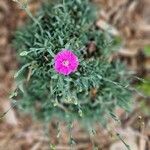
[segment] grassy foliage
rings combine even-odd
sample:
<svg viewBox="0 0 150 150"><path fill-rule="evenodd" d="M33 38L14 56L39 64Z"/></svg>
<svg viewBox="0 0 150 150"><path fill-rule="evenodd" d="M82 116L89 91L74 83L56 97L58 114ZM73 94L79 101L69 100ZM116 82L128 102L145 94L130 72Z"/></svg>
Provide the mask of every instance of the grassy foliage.
<svg viewBox="0 0 150 150"><path fill-rule="evenodd" d="M129 84L129 80L128 76L125 72L123 65L118 62L109 62L108 59L113 49L113 39L106 33L97 29L94 24L97 14L96 7L87 0L62 0L64 1L58 0L53 3L51 2L46 2L38 12L36 16L31 18L25 26L17 31L14 42L15 47L18 53L18 58L21 64L20 69L16 74L16 77L18 81L18 91L20 91L18 95L20 105L23 110L44 121L48 121L54 117L61 118L68 121L77 119L87 124L91 124L97 121L102 123L106 122L109 115L114 113L115 107L121 107L128 110L130 105L130 91L128 88ZM78 70L74 73L68 76L64 76L56 73L53 67L54 63L54 56L63 48L70 49L78 56L80 63ZM89 43L94 42L95 50L90 53Z"/></svg>

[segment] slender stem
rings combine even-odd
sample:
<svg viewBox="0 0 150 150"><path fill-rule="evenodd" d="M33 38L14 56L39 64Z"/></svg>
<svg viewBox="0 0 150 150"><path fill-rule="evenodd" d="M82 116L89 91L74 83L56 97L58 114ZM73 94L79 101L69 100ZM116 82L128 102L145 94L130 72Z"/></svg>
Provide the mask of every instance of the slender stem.
<svg viewBox="0 0 150 150"><path fill-rule="evenodd" d="M40 24L36 18L34 18L28 7L25 7L24 9L29 17L35 22L35 25L36 23L39 27L42 34L43 32L43 30Z"/></svg>
<svg viewBox="0 0 150 150"><path fill-rule="evenodd" d="M43 33L43 30L39 22L32 14L28 7L27 8L27 3L25 4L23 4L17 0L12 0L18 3L20 5L21 9L23 9L27 14L35 23L36 24L39 26L41 33Z"/></svg>

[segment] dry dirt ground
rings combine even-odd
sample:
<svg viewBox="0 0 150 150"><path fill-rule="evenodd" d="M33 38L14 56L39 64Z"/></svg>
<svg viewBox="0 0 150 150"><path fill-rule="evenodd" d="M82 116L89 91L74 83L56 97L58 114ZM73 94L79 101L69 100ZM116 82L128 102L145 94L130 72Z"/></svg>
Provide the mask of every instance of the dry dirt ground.
<svg viewBox="0 0 150 150"><path fill-rule="evenodd" d="M145 76L149 76L150 65L149 57L144 54L143 50L145 46L150 44L150 20L149 16L150 0L132 0L134 1L126 0L94 0L98 3L101 3L102 8L99 21L97 22L97 26L104 30L107 30L106 26L111 27L113 26L112 33L123 38L123 45L119 53L112 56L126 61L130 68L132 70L141 77ZM141 101L141 97L138 97L137 99L132 113L128 115L121 110L116 110L121 119L121 123L117 123L114 121L110 121L108 129L104 129L99 125L95 126L96 130L95 134L88 134L81 128L77 122L74 122L72 131L72 135L76 143L74 146L74 150L93 150L94 145L98 146L98 150L125 150L126 148L121 140L124 139L125 142L131 146L131 150L150 150L150 114L145 113L141 108L139 101ZM61 123L59 128L62 129L59 131L57 127L57 121L55 120L50 124L44 125L36 121L34 121L28 116L21 115L11 108L5 117L0 119L0 150L70 150L69 139L69 133L65 123ZM18 65L16 60L15 51L11 46L14 31L19 26L23 25L26 15L17 5L17 4L10 0L0 0L0 104L1 116L3 117L4 113L10 108L9 95L15 86L13 76ZM40 2L37 0L33 0L30 6L32 13L40 6ZM116 135L117 131L120 135Z"/></svg>

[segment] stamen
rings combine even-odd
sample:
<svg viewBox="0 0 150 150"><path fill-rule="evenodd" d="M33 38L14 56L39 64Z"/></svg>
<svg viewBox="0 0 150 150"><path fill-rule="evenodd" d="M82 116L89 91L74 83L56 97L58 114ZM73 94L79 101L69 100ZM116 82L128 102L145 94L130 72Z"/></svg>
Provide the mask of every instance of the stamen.
<svg viewBox="0 0 150 150"><path fill-rule="evenodd" d="M67 60L63 61L62 63L66 68L69 64L69 61Z"/></svg>

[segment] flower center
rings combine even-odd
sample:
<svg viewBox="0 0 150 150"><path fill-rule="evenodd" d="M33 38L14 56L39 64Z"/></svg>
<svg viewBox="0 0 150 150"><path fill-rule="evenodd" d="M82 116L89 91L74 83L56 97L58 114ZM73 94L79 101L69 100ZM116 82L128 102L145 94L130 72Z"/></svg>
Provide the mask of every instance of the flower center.
<svg viewBox="0 0 150 150"><path fill-rule="evenodd" d="M65 60L62 62L63 66L68 67L69 63L69 61L67 60Z"/></svg>

